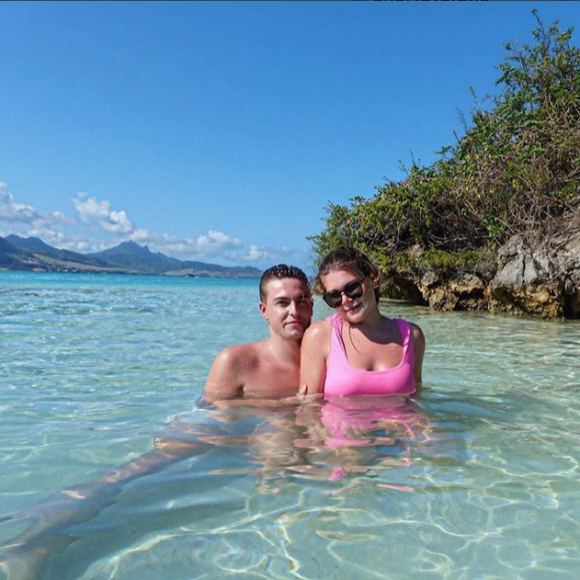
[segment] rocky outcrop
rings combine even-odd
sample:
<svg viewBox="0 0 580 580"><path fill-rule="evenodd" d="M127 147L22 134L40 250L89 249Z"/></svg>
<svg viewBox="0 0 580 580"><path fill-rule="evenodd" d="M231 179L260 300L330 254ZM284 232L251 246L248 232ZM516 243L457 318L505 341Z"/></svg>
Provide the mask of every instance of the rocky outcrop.
<svg viewBox="0 0 580 580"><path fill-rule="evenodd" d="M491 282L489 289L490 297L489 310L494 311L509 312L533 315L548 319L580 318L580 233L570 237L553 240L549 247L541 246L535 248L528 244L519 236L514 236L498 253L498 272Z"/></svg>
<svg viewBox="0 0 580 580"><path fill-rule="evenodd" d="M443 270L424 261L416 260L421 266L398 272L386 287L387 295L410 299L417 303L427 304L435 310L485 310L496 313L502 312L518 315L528 315L552 320L580 318L580 232L574 236L555 240L549 245L532 246L519 235L513 237L491 258L483 259L468 268L455 267Z"/></svg>

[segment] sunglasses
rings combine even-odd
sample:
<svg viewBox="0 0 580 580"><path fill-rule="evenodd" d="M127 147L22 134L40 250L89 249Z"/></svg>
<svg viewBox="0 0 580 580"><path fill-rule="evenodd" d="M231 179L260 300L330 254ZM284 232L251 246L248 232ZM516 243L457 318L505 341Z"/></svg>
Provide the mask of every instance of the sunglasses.
<svg viewBox="0 0 580 580"><path fill-rule="evenodd" d="M345 285L343 289L331 292L325 293L322 297L326 304L332 308L338 308L342 303L342 297L344 293L348 298L353 299L359 298L363 294L362 281L358 280L355 280Z"/></svg>

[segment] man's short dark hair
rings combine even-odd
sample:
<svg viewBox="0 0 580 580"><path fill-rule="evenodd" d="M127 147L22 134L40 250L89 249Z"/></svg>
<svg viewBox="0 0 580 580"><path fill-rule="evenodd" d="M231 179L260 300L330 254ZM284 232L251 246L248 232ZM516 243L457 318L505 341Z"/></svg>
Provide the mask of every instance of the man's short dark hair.
<svg viewBox="0 0 580 580"><path fill-rule="evenodd" d="M309 281L305 273L300 268L283 264L279 264L269 268L263 272L260 282L259 290L260 294L260 300L265 303L266 299L266 287L269 282L274 279L278 280L282 279L291 278L296 279L302 282L307 290L308 297L311 297L312 293Z"/></svg>

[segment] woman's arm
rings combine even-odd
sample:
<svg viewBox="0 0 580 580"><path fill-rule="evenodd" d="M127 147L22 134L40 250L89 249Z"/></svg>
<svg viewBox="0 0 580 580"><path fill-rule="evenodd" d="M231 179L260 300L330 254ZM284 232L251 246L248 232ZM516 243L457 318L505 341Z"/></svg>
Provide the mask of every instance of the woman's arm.
<svg viewBox="0 0 580 580"><path fill-rule="evenodd" d="M426 342L424 334L420 327L412 323L412 334L415 357L415 366L414 370L415 380L418 385L422 382L422 368L426 346Z"/></svg>
<svg viewBox="0 0 580 580"><path fill-rule="evenodd" d="M326 368L328 356L330 351L331 333L331 325L325 321L319 321L312 324L306 331L303 337L301 347L301 360L300 381L301 389L307 388L306 393L308 395L322 394L326 373Z"/></svg>

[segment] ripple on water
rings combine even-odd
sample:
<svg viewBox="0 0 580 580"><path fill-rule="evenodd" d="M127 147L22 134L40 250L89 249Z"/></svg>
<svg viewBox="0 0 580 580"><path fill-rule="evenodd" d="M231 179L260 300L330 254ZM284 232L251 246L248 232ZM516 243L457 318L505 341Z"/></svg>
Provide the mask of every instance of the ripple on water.
<svg viewBox="0 0 580 580"><path fill-rule="evenodd" d="M580 565L580 398L580 326L477 314L441 313L390 303L381 306L387 315L405 317L420 324L427 338L423 393L416 406L397 415L380 408L371 421L362 409L349 410L336 421L344 431L332 433L321 412L194 411L171 422L169 418L190 410L201 389L214 356L223 346L265 338L266 326L257 312L257 281L185 280L145 277L0 274L0 439L5 442L0 450L0 544L31 528L31 522L13 517L62 489L91 481L152 451L155 437L205 442L188 458L121 485L107 487L93 499L99 513L42 538L75 537L75 542L55 552L47 563L42 578L212 578L226 577L373 578L575 578ZM315 319L331 312L317 299Z"/></svg>

